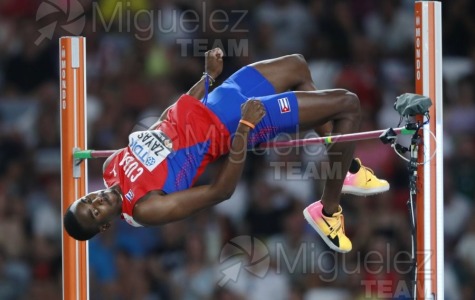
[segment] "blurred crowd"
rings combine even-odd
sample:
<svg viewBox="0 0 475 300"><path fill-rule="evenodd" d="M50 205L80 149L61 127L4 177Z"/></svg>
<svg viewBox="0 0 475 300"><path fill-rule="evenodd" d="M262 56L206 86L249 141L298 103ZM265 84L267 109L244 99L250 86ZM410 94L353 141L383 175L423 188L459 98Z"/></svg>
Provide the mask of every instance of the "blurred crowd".
<svg viewBox="0 0 475 300"><path fill-rule="evenodd" d="M117 149L125 146L130 131L143 129L201 77L204 68L203 51L217 45L226 53L221 81L242 66L255 61L293 53L304 54L318 89L345 88L356 93L362 103L363 119L360 131L396 127L400 118L393 109L395 97L406 92L414 92L414 1L404 0L176 0L118 0L78 1L0 0L0 299L61 299L61 203L58 74L58 39L60 35L80 34L87 37L88 145L90 149ZM186 220L155 228L134 228L119 220L111 229L90 241L90 299L409 299L413 275L408 261L411 249L410 226L406 203L408 199L408 176L406 163L378 139L357 143L356 156L392 185L390 192L367 198L342 196L346 229L354 244L353 252L340 256L328 249L302 218L302 209L321 195L326 151L320 147L250 153L244 176L231 199ZM444 110L444 165L445 300L475 299L475 138L475 1L453 0L443 2ZM90 190L102 188L102 159L88 161ZM49 16L37 17L38 5L46 2L56 4ZM199 183L210 182L220 165L219 161L207 169ZM58 21L51 39L39 31L54 21ZM246 265L234 278L231 262Z"/></svg>

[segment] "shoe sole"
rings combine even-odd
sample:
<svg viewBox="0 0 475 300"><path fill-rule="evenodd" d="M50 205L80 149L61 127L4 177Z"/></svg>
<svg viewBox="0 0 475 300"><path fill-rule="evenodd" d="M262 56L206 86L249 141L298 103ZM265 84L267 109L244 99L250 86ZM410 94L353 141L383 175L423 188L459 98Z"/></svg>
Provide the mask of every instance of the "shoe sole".
<svg viewBox="0 0 475 300"><path fill-rule="evenodd" d="M351 186L343 186L342 191L343 194L352 194L358 196L369 196L379 194L386 192L390 189L390 186L386 186L377 188L369 189L364 189Z"/></svg>
<svg viewBox="0 0 475 300"><path fill-rule="evenodd" d="M306 220L312 227L320 236L327 245L333 250L340 253L347 253L352 250L343 250L338 247L329 239L328 238L319 228L315 223L309 213L306 207L303 212L304 217Z"/></svg>

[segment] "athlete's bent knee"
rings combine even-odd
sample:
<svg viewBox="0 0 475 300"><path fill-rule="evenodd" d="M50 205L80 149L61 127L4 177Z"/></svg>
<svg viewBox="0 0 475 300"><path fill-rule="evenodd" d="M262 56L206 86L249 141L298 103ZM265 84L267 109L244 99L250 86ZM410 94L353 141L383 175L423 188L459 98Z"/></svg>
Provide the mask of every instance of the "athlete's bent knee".
<svg viewBox="0 0 475 300"><path fill-rule="evenodd" d="M354 93L351 92L344 89L339 89L333 91L338 96L336 104L340 107L341 115L348 119L351 119L356 122L359 122L361 114L360 102L358 96Z"/></svg>
<svg viewBox="0 0 475 300"><path fill-rule="evenodd" d="M301 54L299 53L295 53L290 55L288 55L297 61L295 62L302 63L306 64L306 60L304 56Z"/></svg>
<svg viewBox="0 0 475 300"><path fill-rule="evenodd" d="M356 94L349 91L345 91L344 99L345 103L345 105L348 109L350 111L358 113L360 112L360 102L358 97Z"/></svg>
<svg viewBox="0 0 475 300"><path fill-rule="evenodd" d="M293 54L287 55L287 60L288 60L294 65L297 67L307 67L307 63L306 60L302 54L297 53Z"/></svg>
<svg viewBox="0 0 475 300"><path fill-rule="evenodd" d="M351 92L347 91L344 95L344 105L346 112L345 114L347 119L351 120L354 124L357 128L358 127L361 120L361 111L360 102L358 96Z"/></svg>

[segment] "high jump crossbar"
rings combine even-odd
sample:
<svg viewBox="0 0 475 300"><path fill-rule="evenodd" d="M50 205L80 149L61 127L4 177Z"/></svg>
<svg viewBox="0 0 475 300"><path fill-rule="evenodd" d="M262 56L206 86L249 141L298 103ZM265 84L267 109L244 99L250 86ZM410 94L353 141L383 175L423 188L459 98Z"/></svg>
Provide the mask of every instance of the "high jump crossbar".
<svg viewBox="0 0 475 300"><path fill-rule="evenodd" d="M284 141L272 141L263 143L251 150L271 148L299 147L308 145L327 144L365 140L378 138L383 134L387 132L387 130L374 130L376 131L371 131L356 133L322 137L303 139L299 139ZM78 150L74 152L74 158L77 160L87 159L108 157L118 150ZM407 135L414 134L415 130L410 129L406 129L406 127L401 127L393 129L396 134Z"/></svg>

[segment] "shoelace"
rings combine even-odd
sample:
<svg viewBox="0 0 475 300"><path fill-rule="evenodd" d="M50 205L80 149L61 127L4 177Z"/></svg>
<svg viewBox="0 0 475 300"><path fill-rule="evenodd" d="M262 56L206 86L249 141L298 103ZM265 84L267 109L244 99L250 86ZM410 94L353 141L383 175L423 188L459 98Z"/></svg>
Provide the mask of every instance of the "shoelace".
<svg viewBox="0 0 475 300"><path fill-rule="evenodd" d="M371 168L361 165L361 169L362 168L367 171L370 172L373 176L374 174L374 172ZM368 177L365 171L365 178L366 182L368 181Z"/></svg>
<svg viewBox="0 0 475 300"><path fill-rule="evenodd" d="M372 174L374 174L374 172L371 168L364 166L360 166L363 168L368 171Z"/></svg>
<svg viewBox="0 0 475 300"><path fill-rule="evenodd" d="M337 219L338 221L333 225L332 223L332 229L329 233L328 236L330 236L337 232L341 227L344 234L345 233L344 226L344 217L341 213L339 216L335 217L323 217L328 219L332 219L339 218Z"/></svg>

